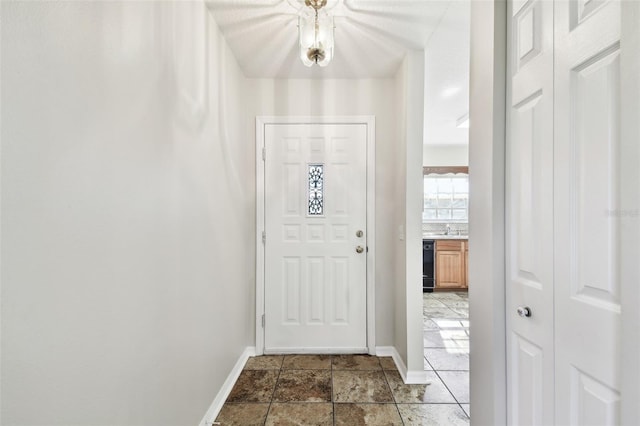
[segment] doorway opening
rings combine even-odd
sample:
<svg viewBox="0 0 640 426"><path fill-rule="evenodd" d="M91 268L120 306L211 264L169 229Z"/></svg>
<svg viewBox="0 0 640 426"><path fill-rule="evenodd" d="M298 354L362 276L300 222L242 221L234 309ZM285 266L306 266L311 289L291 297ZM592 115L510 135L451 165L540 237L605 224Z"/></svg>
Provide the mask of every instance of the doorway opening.
<svg viewBox="0 0 640 426"><path fill-rule="evenodd" d="M443 167L436 169L425 167L424 178L423 241L423 330L424 364L427 375L432 384L443 389L439 402L459 405L466 415L470 417L469 378L469 342L470 334L468 284L468 167L451 168Z"/></svg>
<svg viewBox="0 0 640 426"><path fill-rule="evenodd" d="M425 105L424 114L422 244L423 250L423 346L425 371L431 383L442 387L441 403L456 405L470 419L470 355L469 287L472 280L468 273L469 226L469 104L471 9L470 2L453 2L425 49Z"/></svg>

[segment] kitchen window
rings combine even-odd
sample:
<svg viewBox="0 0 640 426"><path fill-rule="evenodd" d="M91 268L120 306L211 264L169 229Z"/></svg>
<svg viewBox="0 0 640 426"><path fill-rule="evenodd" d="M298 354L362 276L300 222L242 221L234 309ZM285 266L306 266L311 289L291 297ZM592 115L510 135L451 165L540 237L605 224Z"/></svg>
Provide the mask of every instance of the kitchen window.
<svg viewBox="0 0 640 426"><path fill-rule="evenodd" d="M436 175L432 174L424 175L424 193L423 216L423 222L432 223L468 223L468 211L469 187L468 174L457 174L449 173Z"/></svg>

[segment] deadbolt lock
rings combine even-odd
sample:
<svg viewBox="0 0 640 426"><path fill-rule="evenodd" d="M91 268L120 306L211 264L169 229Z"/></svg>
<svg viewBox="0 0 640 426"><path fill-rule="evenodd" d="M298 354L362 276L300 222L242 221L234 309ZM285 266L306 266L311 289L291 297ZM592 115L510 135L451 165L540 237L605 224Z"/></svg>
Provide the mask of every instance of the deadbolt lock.
<svg viewBox="0 0 640 426"><path fill-rule="evenodd" d="M363 232L362 230L358 230L356 233L356 236L360 238L361 237L363 236Z"/></svg>

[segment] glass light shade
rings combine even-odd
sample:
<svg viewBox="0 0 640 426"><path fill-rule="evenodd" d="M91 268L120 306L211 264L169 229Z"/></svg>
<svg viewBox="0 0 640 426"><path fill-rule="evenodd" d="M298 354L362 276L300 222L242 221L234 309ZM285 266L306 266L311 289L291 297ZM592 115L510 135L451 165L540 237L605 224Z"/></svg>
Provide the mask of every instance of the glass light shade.
<svg viewBox="0 0 640 426"><path fill-rule="evenodd" d="M332 59L334 52L334 26L333 17L329 16L326 12L318 11L317 22L315 11L309 13L300 15L299 20L299 37L300 57L305 66L310 67L316 63L322 67L327 66Z"/></svg>

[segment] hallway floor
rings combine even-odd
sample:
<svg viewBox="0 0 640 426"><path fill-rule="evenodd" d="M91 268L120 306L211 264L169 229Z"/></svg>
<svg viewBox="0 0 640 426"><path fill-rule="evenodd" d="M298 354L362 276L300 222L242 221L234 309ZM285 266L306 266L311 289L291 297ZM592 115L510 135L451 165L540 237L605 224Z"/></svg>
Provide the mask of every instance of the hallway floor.
<svg viewBox="0 0 640 426"><path fill-rule="evenodd" d="M440 380L435 380L429 385L405 385L391 358L362 355L289 355L285 356L265 356L250 358L234 387L216 421L221 425L413 425L468 425L468 418Z"/></svg>
<svg viewBox="0 0 640 426"><path fill-rule="evenodd" d="M441 383L446 387L455 403L459 404L466 414L470 416L469 395L469 319L468 292L435 292L423 294L423 335L425 362L425 369L429 372L432 383Z"/></svg>
<svg viewBox="0 0 640 426"><path fill-rule="evenodd" d="M425 367L429 375L430 385L405 385L391 357L361 355L305 355L263 356L250 358L225 403L216 421L219 425L349 425L443 425L452 426L469 424L468 409L468 306L465 293L436 293L424 295L424 321Z"/></svg>

